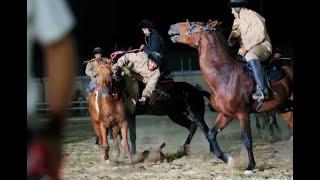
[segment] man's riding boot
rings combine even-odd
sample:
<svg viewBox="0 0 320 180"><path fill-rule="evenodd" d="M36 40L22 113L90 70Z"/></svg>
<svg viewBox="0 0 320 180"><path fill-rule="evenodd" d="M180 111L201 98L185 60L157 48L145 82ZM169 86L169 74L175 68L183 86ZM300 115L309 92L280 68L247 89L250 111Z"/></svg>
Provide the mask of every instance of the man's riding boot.
<svg viewBox="0 0 320 180"><path fill-rule="evenodd" d="M264 72L263 66L260 64L259 60L256 59L248 61L248 63L250 66L252 70L252 73L254 77L256 84L257 82L258 87L256 91L252 96L252 97L254 100L258 100L259 102L265 100L272 98L272 92L269 88L267 82L266 76Z"/></svg>

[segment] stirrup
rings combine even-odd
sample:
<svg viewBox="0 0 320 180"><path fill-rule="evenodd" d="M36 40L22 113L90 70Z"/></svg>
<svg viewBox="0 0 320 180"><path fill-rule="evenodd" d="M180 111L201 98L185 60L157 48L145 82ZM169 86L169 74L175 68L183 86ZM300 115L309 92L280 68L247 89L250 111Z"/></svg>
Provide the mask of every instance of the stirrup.
<svg viewBox="0 0 320 180"><path fill-rule="evenodd" d="M256 91L253 95L252 93L252 99L256 100L258 102L263 102L265 98L265 96L262 90L257 86ZM254 96L257 92L258 90L260 94L260 97L256 98Z"/></svg>
<svg viewBox="0 0 320 180"><path fill-rule="evenodd" d="M270 101L274 99L274 95L277 93L273 90L268 88L266 94L267 94L267 98L265 98L265 100ZM264 97L266 97L264 94L263 92Z"/></svg>
<svg viewBox="0 0 320 180"><path fill-rule="evenodd" d="M257 102L263 102L265 99L265 97L262 93L262 95L258 100L257 98Z"/></svg>

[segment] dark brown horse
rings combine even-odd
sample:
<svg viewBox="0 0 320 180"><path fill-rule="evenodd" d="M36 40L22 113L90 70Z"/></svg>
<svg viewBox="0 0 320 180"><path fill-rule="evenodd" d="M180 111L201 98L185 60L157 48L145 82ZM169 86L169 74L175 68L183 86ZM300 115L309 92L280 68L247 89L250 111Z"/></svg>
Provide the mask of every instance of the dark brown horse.
<svg viewBox="0 0 320 180"><path fill-rule="evenodd" d="M246 170L251 170L255 167L255 163L252 148L252 142L250 121L248 116L250 112L255 112L258 102L251 100L251 94L255 91L256 85L253 79L245 69L242 64L234 59L227 51L223 41L222 36L218 30L219 22L215 21L206 24L201 22L187 22L178 23L171 25L168 34L172 36L171 39L174 43L181 43L186 44L194 48L198 51L200 68L203 76L206 82L212 91L211 102L218 114L214 127L210 130L206 137L210 139L211 146L211 150L215 155L226 163L232 159L222 153L218 145L216 138L217 134L225 127L229 124L232 119L239 119L242 130L242 140L248 152L249 164ZM292 93L292 68L286 64L282 66L285 72L285 76L279 80L271 83L271 88L276 91L273 100L265 103L260 112L265 112L276 109L287 102ZM287 118L282 117L292 128L293 124L292 118Z"/></svg>
<svg viewBox="0 0 320 180"><path fill-rule="evenodd" d="M157 87L149 101L144 105L137 103L135 112L131 113L128 109L127 114L129 129L131 145L131 153L136 155L136 115L146 115L167 116L175 123L179 125L188 129L189 133L185 142L179 149L179 154L188 155L188 153L191 141L198 127L205 133L203 134L208 134L209 129L204 119L205 110L205 106L204 97L210 99L210 93L206 91L199 90L190 84L185 82L175 82L169 78L160 78ZM122 90L126 95L125 91L127 90L123 82L120 77L117 87ZM142 88L140 88L140 95L144 85L141 81L140 77L132 74L138 81ZM157 97L159 95L163 95L163 91L166 97L160 101ZM115 56L111 55L115 63L119 56ZM95 144L98 144L97 138ZM125 53L120 53L121 56Z"/></svg>
<svg viewBox="0 0 320 180"><path fill-rule="evenodd" d="M104 159L107 160L109 159L108 150L109 152L109 146L107 138L107 134L108 128L112 126L114 143L116 143L116 148L118 155L120 154L119 145L118 146L117 135L120 129L122 137L121 143L124 147L127 156L129 161L129 165L132 165L132 159L127 139L128 123L126 117L126 111L121 93L118 93L113 86L112 73L110 64L100 64L97 68L97 87L93 93L89 93L88 97L89 111L90 116L96 136L99 138L99 143L105 151Z"/></svg>

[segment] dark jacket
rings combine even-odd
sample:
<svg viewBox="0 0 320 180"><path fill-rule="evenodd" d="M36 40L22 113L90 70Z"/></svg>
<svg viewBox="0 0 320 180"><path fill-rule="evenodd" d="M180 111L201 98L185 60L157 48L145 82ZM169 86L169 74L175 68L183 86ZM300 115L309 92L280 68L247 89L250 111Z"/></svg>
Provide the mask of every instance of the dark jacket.
<svg viewBox="0 0 320 180"><path fill-rule="evenodd" d="M164 40L160 34L155 30L153 30L150 35L146 37L146 45L143 50L146 54L147 53L149 58L154 60L160 64L161 65L165 64L164 63L164 59L166 54L166 48Z"/></svg>

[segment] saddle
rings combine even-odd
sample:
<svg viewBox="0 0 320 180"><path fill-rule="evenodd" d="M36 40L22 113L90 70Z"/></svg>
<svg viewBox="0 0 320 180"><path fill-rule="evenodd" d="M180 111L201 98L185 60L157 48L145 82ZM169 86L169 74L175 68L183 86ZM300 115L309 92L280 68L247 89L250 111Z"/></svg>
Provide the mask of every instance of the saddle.
<svg viewBox="0 0 320 180"><path fill-rule="evenodd" d="M157 103L161 103L165 102L171 98L170 94L167 92L174 87L174 82L172 78L167 78L165 79L159 79L159 80L153 93L151 97L150 96L149 104L151 105Z"/></svg>
<svg viewBox="0 0 320 180"><path fill-rule="evenodd" d="M162 72L157 83L156 87L148 101L144 104L147 105L152 105L165 102L171 98L170 94L168 93L174 86L174 80L170 77L168 77L169 72ZM140 80L139 83L139 94L141 97L142 93L142 92L145 86Z"/></svg>
<svg viewBox="0 0 320 180"><path fill-rule="evenodd" d="M266 75L268 80L270 83L273 82L277 81L281 79L285 76L285 72L283 68L281 66L288 63L289 62L277 61L272 61L270 56L267 61L261 62L265 69L265 75ZM241 56L237 56L239 62L240 61L242 63L246 71L253 77L251 68L247 62L246 62L245 58Z"/></svg>

